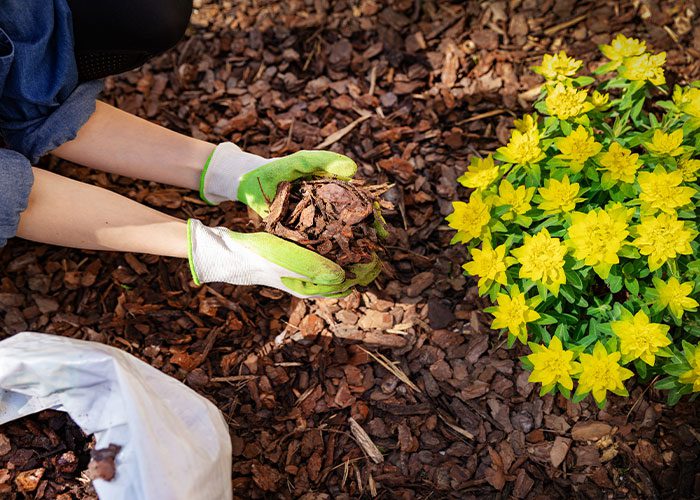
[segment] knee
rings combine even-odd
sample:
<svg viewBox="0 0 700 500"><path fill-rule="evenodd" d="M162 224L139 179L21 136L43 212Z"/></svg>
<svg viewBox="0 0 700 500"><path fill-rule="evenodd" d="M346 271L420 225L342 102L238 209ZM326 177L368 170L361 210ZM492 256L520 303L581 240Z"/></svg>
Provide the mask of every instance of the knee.
<svg viewBox="0 0 700 500"><path fill-rule="evenodd" d="M154 22L150 31L150 51L155 54L163 52L175 46L183 37L190 20L193 6L192 0L166 0L159 2L154 2L161 7L154 16Z"/></svg>

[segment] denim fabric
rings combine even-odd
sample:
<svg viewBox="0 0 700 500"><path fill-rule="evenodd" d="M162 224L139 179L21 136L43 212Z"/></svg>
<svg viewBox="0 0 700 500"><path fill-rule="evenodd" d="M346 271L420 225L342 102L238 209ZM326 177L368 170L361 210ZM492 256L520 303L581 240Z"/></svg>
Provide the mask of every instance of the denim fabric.
<svg viewBox="0 0 700 500"><path fill-rule="evenodd" d="M26 209L29 196L33 181L33 176L30 163L22 154L6 149L0 149L0 247L4 246L9 238L15 236L21 212Z"/></svg>
<svg viewBox="0 0 700 500"><path fill-rule="evenodd" d="M30 162L35 162L43 155L75 137L78 131L94 111L96 98L102 87L101 82L78 83L78 74L74 52L71 12L65 0L0 0L0 132L7 146L16 152L0 150L0 246L15 232L19 214L25 209L32 180Z"/></svg>

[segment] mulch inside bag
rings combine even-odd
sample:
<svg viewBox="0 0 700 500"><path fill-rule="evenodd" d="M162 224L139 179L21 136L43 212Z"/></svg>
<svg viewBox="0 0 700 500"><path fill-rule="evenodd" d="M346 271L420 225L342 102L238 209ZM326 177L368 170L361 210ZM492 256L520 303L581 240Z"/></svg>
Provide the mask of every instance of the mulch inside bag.
<svg viewBox="0 0 700 500"><path fill-rule="evenodd" d="M95 441L92 435L87 436L65 412L46 410L0 426L0 498L4 500L28 498L66 500L74 499L85 500L98 498L90 480L97 478L111 480L115 474L114 458L120 449L113 445L103 450L95 450Z"/></svg>

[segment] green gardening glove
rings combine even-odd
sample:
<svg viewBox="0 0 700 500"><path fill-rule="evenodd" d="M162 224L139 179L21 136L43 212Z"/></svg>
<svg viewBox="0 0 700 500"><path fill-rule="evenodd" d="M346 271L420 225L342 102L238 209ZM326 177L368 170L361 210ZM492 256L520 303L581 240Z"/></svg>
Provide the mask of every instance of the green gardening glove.
<svg viewBox="0 0 700 500"><path fill-rule="evenodd" d="M301 151L282 158L268 159L243 151L233 143L223 143L218 145L210 157L202 172L200 182L200 195L203 200L211 204L216 204L226 200L243 202L264 218L269 214L269 206L275 197L279 183L285 181L293 181L300 178L317 176L324 177L333 177L347 180L354 176L357 166L354 161L343 155L328 151Z"/></svg>
<svg viewBox="0 0 700 500"><path fill-rule="evenodd" d="M188 222L189 263L193 279L197 285L210 282L223 282L239 285L265 285L282 290L298 297L323 297L338 298L348 295L356 285L368 285L377 277L382 265L377 257L370 263L351 266L348 274L338 265L318 254L293 243L267 233L237 233L222 227L210 228L191 218Z"/></svg>

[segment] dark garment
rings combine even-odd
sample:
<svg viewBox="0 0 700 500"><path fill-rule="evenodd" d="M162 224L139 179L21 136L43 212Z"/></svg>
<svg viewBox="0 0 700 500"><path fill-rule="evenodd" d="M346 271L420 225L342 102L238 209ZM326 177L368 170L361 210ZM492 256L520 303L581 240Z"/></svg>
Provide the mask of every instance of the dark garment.
<svg viewBox="0 0 700 500"><path fill-rule="evenodd" d="M74 32L75 53L80 81L92 80L134 69L152 57L167 50L176 44L184 34L192 12L192 0L68 0L68 4L72 12Z"/></svg>
<svg viewBox="0 0 700 500"><path fill-rule="evenodd" d="M96 98L103 84L95 79L134 68L150 57L165 50L176 43L184 33L192 8L192 0L30 0L0 0L0 135L9 149L0 149L0 247L4 246L7 239L15 235L20 214L26 207L33 180L31 166L41 156L73 139L94 111Z"/></svg>

